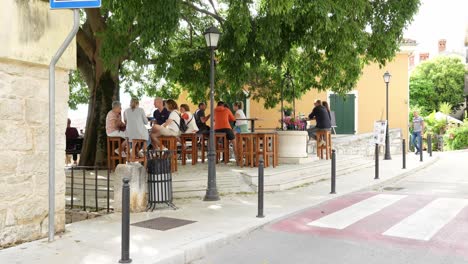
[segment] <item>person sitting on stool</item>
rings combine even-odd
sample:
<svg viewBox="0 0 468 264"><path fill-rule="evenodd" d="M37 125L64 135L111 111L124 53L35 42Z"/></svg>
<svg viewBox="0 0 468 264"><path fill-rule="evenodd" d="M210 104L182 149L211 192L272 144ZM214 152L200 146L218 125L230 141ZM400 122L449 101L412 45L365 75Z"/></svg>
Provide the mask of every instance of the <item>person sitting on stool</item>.
<svg viewBox="0 0 468 264"><path fill-rule="evenodd" d="M330 131L331 127L331 120L326 108L323 106L320 100L316 100L314 103L314 107L312 111L309 115L309 120L316 120L316 125L315 127L311 127L307 129L309 136L309 138L313 138L319 142L317 143L321 146L325 144L325 142L323 139L317 140L316 135L317 131Z"/></svg>

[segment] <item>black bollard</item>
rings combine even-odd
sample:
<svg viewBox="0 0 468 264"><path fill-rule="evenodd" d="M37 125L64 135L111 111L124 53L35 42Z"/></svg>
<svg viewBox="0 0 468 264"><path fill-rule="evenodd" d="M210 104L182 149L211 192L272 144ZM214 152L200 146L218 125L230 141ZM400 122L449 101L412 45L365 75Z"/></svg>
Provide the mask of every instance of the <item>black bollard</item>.
<svg viewBox="0 0 468 264"><path fill-rule="evenodd" d="M420 162L423 162L423 138L421 134L421 139L419 145L420 143Z"/></svg>
<svg viewBox="0 0 468 264"><path fill-rule="evenodd" d="M428 136L427 142L428 140L428 152L430 157L432 157L432 137L430 133Z"/></svg>
<svg viewBox="0 0 468 264"><path fill-rule="evenodd" d="M130 263L133 261L129 257L129 248L130 244L129 240L130 236L130 187L128 178L123 178L122 195L122 229L121 252L121 258L118 263Z"/></svg>
<svg viewBox="0 0 468 264"><path fill-rule="evenodd" d="M375 144L375 175L374 179L379 179L379 145L377 144Z"/></svg>
<svg viewBox="0 0 468 264"><path fill-rule="evenodd" d="M258 173L258 211L257 218L263 218L264 216L263 212L264 210L264 160L261 158L259 162Z"/></svg>
<svg viewBox="0 0 468 264"><path fill-rule="evenodd" d="M402 162L403 164L402 169L406 169L406 142L404 138L402 141Z"/></svg>
<svg viewBox="0 0 468 264"><path fill-rule="evenodd" d="M333 148L331 158L331 190L330 194L336 194L336 152Z"/></svg>

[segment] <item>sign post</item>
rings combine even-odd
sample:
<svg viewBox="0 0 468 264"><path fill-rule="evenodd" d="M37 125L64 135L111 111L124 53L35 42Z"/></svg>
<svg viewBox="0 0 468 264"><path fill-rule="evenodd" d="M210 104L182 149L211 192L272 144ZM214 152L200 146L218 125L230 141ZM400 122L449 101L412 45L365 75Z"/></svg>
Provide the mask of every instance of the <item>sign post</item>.
<svg viewBox="0 0 468 264"><path fill-rule="evenodd" d="M101 7L101 0L50 0L50 8L53 9L72 9L91 8L97 8Z"/></svg>
<svg viewBox="0 0 468 264"><path fill-rule="evenodd" d="M375 121L374 126L374 132L373 139L372 143L375 144L375 175L374 179L379 179L379 145L383 145L385 144L386 134L387 121L385 120L378 120L380 121Z"/></svg>
<svg viewBox="0 0 468 264"><path fill-rule="evenodd" d="M385 120L374 121L373 144L384 145L385 143L386 133L386 129L387 121Z"/></svg>
<svg viewBox="0 0 468 264"><path fill-rule="evenodd" d="M74 23L72 29L53 57L49 65L49 198L48 229L48 241L51 242L54 240L55 230L55 66L58 61L72 41L79 29L80 21L79 8L97 8L101 6L101 0L94 0L90 1L86 0L50 0L50 5L51 9L73 9Z"/></svg>

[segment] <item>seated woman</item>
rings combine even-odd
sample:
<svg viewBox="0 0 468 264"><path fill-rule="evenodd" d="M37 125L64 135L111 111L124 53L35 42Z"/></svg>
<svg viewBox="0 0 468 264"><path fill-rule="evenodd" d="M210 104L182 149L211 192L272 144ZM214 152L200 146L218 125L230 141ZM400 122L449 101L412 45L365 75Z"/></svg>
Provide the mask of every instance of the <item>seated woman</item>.
<svg viewBox="0 0 468 264"><path fill-rule="evenodd" d="M197 127L196 121L193 114L190 111L190 109L188 105L186 104L182 104L180 107L181 116L186 124L188 128L185 133L197 133L199 130L198 125Z"/></svg>
<svg viewBox="0 0 468 264"><path fill-rule="evenodd" d="M109 111L106 117L106 133L108 137L122 137L120 138L126 139L127 135L125 131L125 124L126 123L122 122L121 115L121 103L115 100L112 104L112 110ZM115 152L123 157L126 157L126 151L128 144L129 143L125 140L122 144L122 153L118 153L118 149L115 150Z"/></svg>
<svg viewBox="0 0 468 264"><path fill-rule="evenodd" d="M173 136L177 137L180 136L180 127L179 125L181 121L180 114L178 111L178 105L174 100L170 99L166 101L166 108L170 113L168 118L164 124L160 125L157 124L152 127L151 137L152 145L157 149L161 149L166 150L165 146L162 146L158 138L161 136Z"/></svg>
<svg viewBox="0 0 468 264"><path fill-rule="evenodd" d="M235 116L236 120L234 130L234 132L239 133L247 133L248 131L248 129L247 120L238 120L241 119L246 119L246 116L242 109L242 102L235 102L233 105L233 109L235 112Z"/></svg>
<svg viewBox="0 0 468 264"><path fill-rule="evenodd" d="M148 131L145 125L148 124L148 119L146 116L143 108L139 107L139 100L135 98L131 98L130 107L124 111L124 120L127 125L126 130L130 143L135 139L144 140L148 140ZM142 149L138 154L140 157L144 155ZM130 146L133 148L135 146Z"/></svg>

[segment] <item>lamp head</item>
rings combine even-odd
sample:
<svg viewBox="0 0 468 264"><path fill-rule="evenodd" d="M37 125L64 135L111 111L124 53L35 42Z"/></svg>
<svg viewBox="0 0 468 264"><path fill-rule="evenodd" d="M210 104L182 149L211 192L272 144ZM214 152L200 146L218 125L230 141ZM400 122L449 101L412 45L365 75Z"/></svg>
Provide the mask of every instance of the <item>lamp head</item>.
<svg viewBox="0 0 468 264"><path fill-rule="evenodd" d="M387 71L386 71L383 76L384 82L388 84L389 83L391 78L391 74Z"/></svg>
<svg viewBox="0 0 468 264"><path fill-rule="evenodd" d="M218 44L219 36L220 38L220 33L218 29L216 27L212 26L211 27L207 29L204 33L205 39L206 39L206 43L209 48L213 48L216 49Z"/></svg>

